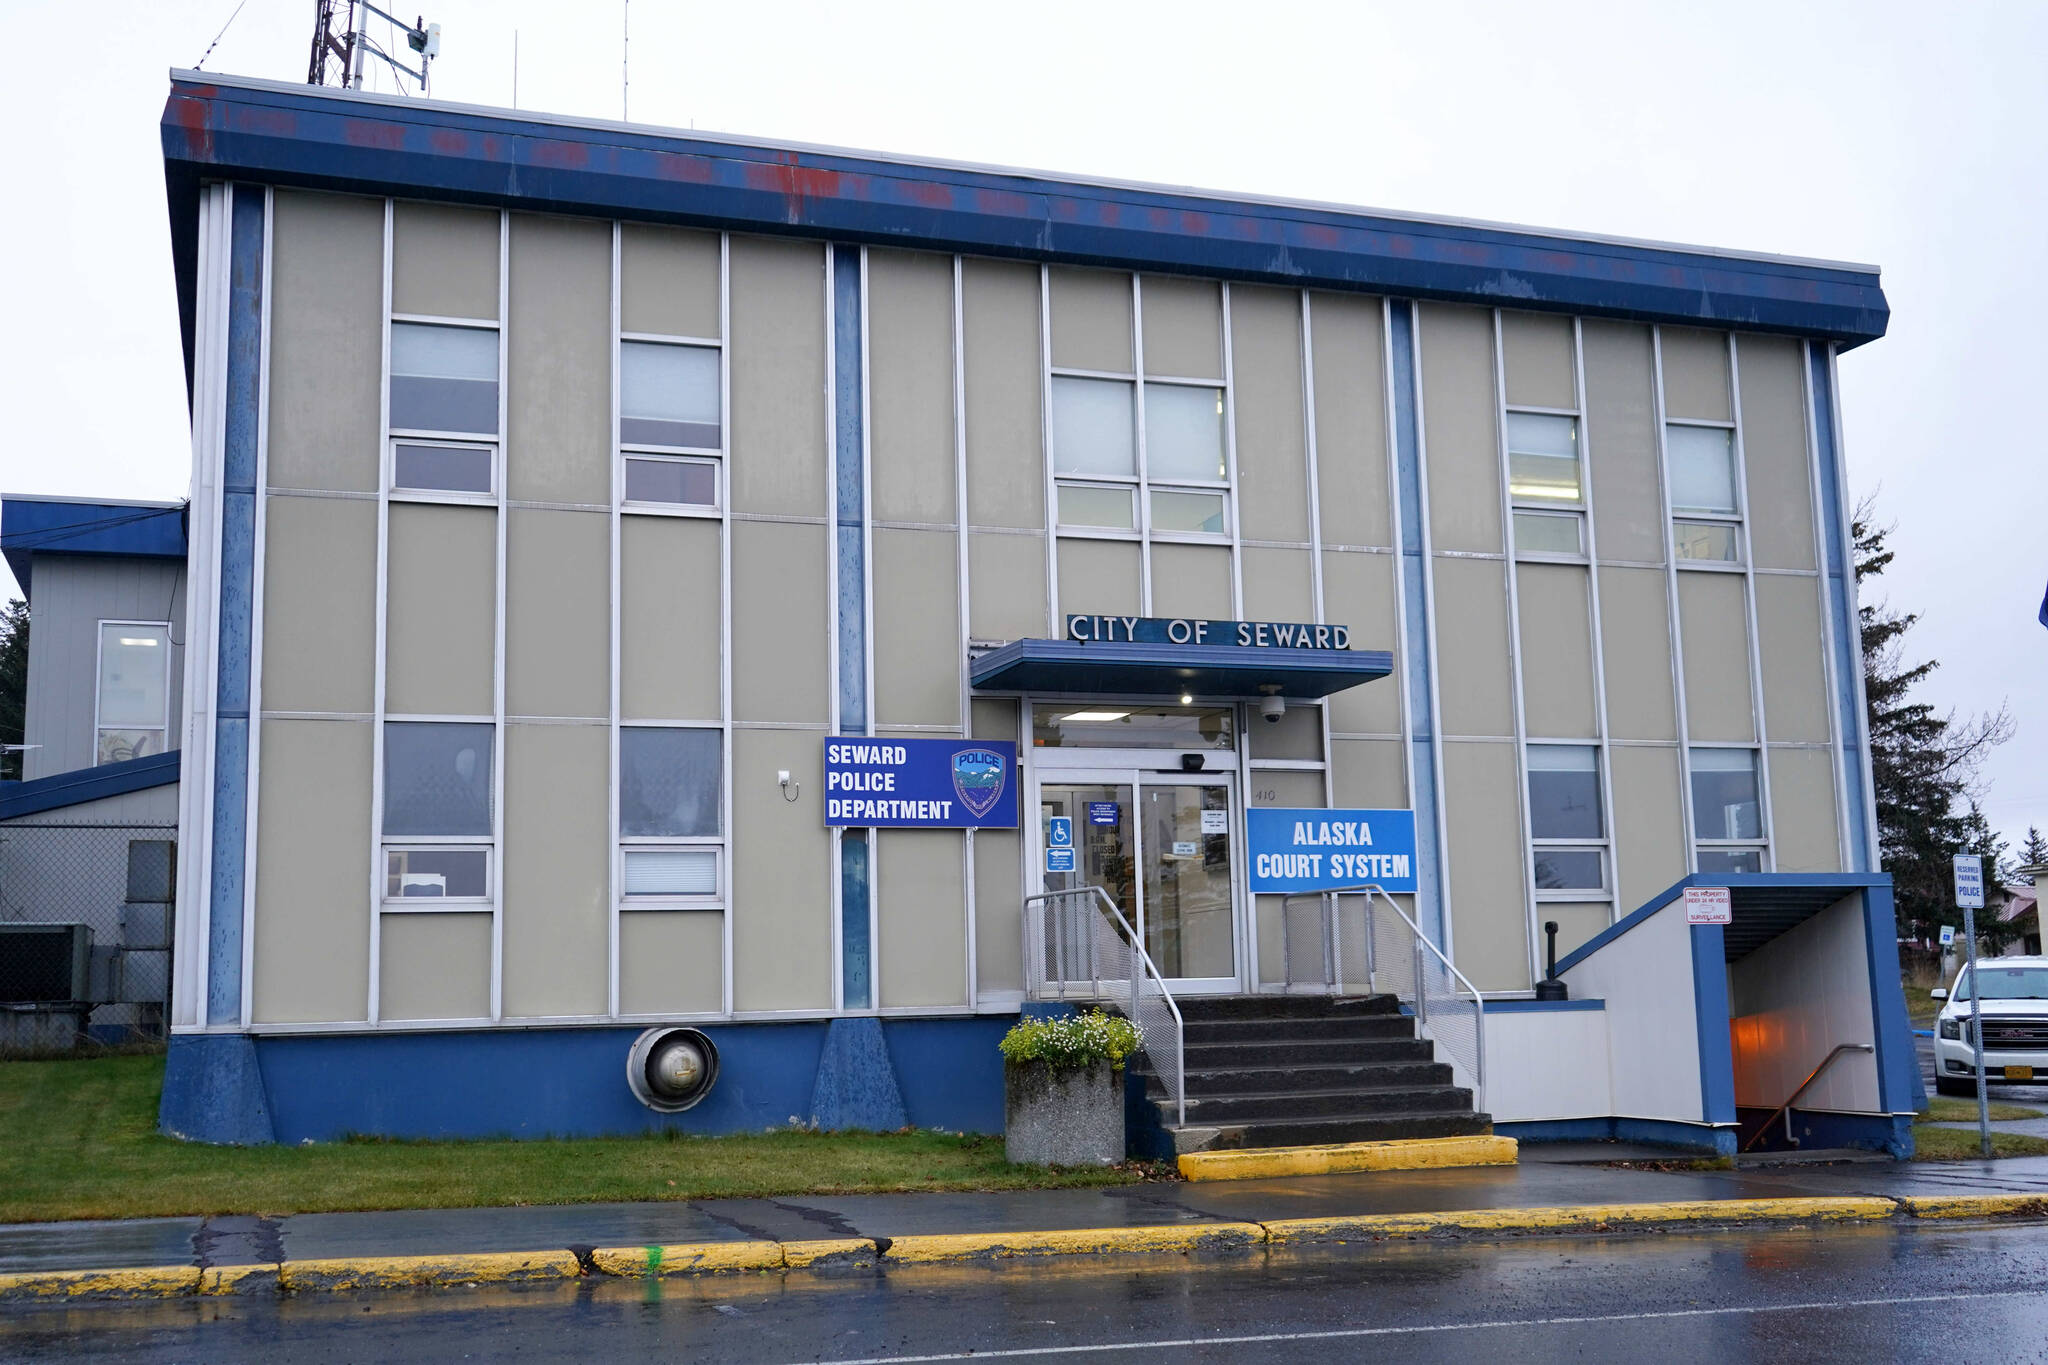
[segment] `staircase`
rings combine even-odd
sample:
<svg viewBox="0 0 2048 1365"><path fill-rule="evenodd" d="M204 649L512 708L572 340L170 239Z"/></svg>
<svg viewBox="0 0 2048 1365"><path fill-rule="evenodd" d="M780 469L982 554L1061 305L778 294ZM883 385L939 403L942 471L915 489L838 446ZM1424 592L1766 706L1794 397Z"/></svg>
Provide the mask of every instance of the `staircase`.
<svg viewBox="0 0 2048 1365"><path fill-rule="evenodd" d="M1183 1127L1143 1053L1134 1059L1133 1071L1143 1080L1145 1105L1130 1115L1135 1143L1161 1157L1203 1151L1489 1134L1490 1118L1474 1111L1472 1091L1454 1086L1451 1066L1436 1060L1432 1043L1417 1036L1415 1022L1391 995L1352 997L1258 995L1177 998L1185 1023L1186 1122Z"/></svg>

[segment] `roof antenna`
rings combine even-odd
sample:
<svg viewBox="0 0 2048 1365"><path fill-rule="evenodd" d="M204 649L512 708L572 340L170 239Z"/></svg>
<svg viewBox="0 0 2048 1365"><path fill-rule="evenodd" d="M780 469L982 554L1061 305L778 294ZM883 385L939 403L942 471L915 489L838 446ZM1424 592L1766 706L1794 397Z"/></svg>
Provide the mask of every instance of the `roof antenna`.
<svg viewBox="0 0 2048 1365"><path fill-rule="evenodd" d="M622 121L630 121L629 111L630 0L622 0Z"/></svg>
<svg viewBox="0 0 2048 1365"><path fill-rule="evenodd" d="M315 0L316 18L309 64L308 85L330 84L330 58L339 59L336 84L345 89L363 88L365 57L374 55L397 73L413 78L423 95L430 93L429 68L440 53L441 25L418 18L411 25L365 0ZM366 30L372 13L403 30L409 48L420 57L418 70L404 65L370 39Z"/></svg>

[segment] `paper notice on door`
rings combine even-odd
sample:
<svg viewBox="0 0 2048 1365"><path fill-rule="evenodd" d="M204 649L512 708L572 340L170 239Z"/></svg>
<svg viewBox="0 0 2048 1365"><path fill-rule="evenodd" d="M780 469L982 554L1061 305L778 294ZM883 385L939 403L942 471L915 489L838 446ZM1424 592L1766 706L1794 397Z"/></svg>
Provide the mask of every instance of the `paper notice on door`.
<svg viewBox="0 0 2048 1365"><path fill-rule="evenodd" d="M1228 828L1228 812L1224 810L1210 810L1206 809L1201 812L1201 833L1205 835L1226 833Z"/></svg>
<svg viewBox="0 0 2048 1365"><path fill-rule="evenodd" d="M1198 855L1198 841L1174 841L1172 847L1173 857L1193 857Z"/></svg>

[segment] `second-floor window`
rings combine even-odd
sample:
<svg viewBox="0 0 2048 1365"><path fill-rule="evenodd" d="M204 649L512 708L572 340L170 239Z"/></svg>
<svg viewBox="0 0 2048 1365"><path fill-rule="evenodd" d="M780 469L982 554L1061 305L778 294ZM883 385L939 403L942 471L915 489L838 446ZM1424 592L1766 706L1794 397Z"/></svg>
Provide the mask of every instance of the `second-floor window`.
<svg viewBox="0 0 2048 1365"><path fill-rule="evenodd" d="M167 746L169 725L170 633L169 623L99 622L96 704L95 764L113 763L164 753Z"/></svg>
<svg viewBox="0 0 2048 1365"><path fill-rule="evenodd" d="M1674 558L1683 567L1706 567L1741 564L1743 557L1741 538L1742 507L1734 448L1734 429L1725 426L1670 422L1666 428Z"/></svg>
<svg viewBox="0 0 2048 1365"><path fill-rule="evenodd" d="M1163 539L1224 539L1230 534L1223 389L1211 385L1054 375L1051 380L1053 465L1057 486L1056 521L1059 529L1144 534Z"/></svg>
<svg viewBox="0 0 2048 1365"><path fill-rule="evenodd" d="M1577 556L1584 555L1584 505L1577 418L1569 415L1508 411L1505 420L1509 490L1512 509L1512 548L1518 554Z"/></svg>
<svg viewBox="0 0 2048 1365"><path fill-rule="evenodd" d="M717 346L623 339L619 346L619 436L622 467L621 492L624 505L632 509L713 512L722 504L722 447L721 356Z"/></svg>

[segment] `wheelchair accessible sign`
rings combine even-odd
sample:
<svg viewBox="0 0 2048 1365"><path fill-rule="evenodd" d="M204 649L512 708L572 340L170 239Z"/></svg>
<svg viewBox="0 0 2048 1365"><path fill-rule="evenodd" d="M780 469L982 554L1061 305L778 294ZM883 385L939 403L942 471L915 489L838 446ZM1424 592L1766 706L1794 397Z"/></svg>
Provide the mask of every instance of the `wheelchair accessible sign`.
<svg viewBox="0 0 2048 1365"><path fill-rule="evenodd" d="M1249 888L1255 894L1289 894L1338 889L1374 882L1390 893L1413 893L1416 889L1414 812L1402 809L1253 808L1246 811L1250 871Z"/></svg>
<svg viewBox="0 0 2048 1365"><path fill-rule="evenodd" d="M1048 816L1046 835L1046 859L1045 868L1046 872L1070 873L1076 870L1076 863L1071 816Z"/></svg>

